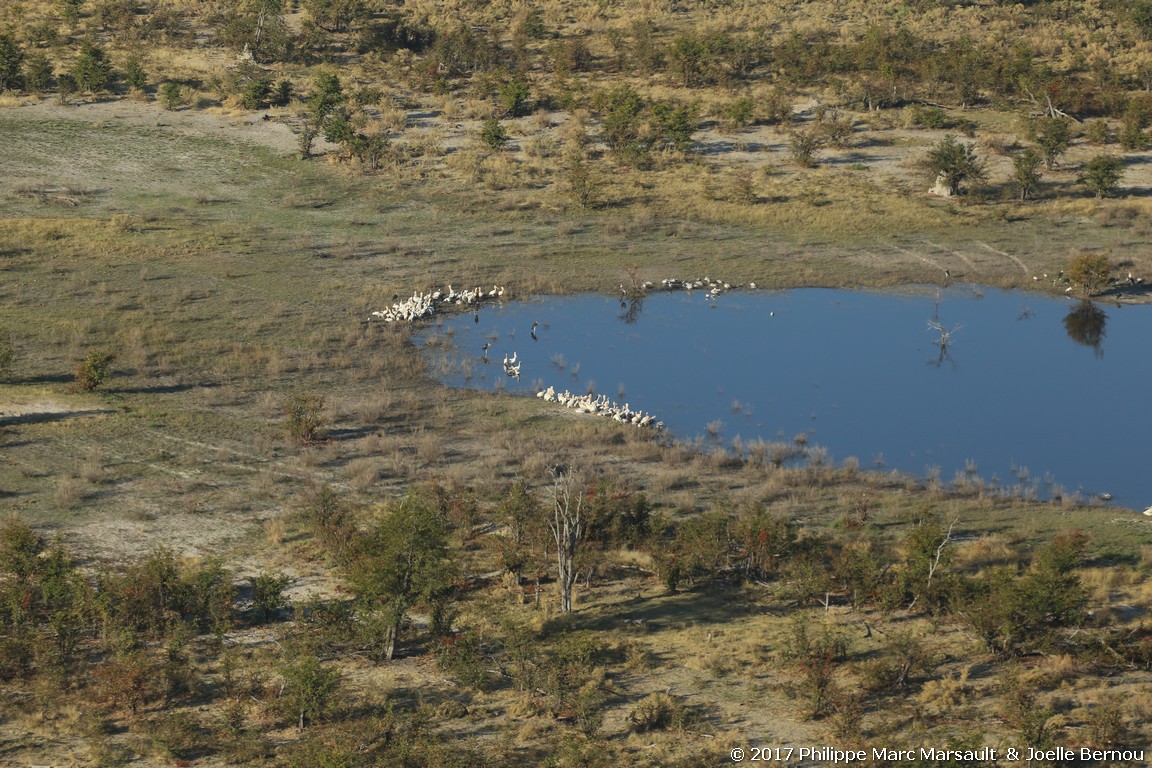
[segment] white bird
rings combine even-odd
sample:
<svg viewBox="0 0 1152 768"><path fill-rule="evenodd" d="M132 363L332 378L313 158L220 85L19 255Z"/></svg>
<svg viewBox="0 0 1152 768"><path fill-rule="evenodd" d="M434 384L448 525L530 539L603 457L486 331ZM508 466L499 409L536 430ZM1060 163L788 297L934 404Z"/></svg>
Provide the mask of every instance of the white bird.
<svg viewBox="0 0 1152 768"><path fill-rule="evenodd" d="M1143 512L1144 515L1152 517L1152 505Z"/></svg>

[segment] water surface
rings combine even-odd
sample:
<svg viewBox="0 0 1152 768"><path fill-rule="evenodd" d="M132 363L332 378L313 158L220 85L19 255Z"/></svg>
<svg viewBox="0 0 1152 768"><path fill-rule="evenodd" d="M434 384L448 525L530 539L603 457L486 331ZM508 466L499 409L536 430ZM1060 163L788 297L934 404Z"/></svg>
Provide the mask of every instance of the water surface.
<svg viewBox="0 0 1152 768"><path fill-rule="evenodd" d="M1152 442L1147 394L1151 377L1152 306L1085 305L1067 298L969 287L892 294L811 289L782 292L732 291L711 300L703 291L655 293L636 303L595 295L549 298L485 307L476 314L441 315L425 335L450 334L452 348L437 365L448 385L533 394L543 386L596 392L655 414L678 439L793 441L797 434L827 450L833 462L856 456L862 467L879 466L950 482L967 468L986 482L1043 496L1078 492L1084 497L1111 493L1114 503L1142 509L1152 502ZM522 366L519 381L504 375L502 359L515 353ZM482 346L491 343L485 364Z"/></svg>

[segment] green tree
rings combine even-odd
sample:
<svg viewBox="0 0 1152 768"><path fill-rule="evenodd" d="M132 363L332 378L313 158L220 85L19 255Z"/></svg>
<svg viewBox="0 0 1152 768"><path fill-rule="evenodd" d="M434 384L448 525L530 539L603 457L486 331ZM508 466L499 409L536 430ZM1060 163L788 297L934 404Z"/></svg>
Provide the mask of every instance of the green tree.
<svg viewBox="0 0 1152 768"><path fill-rule="evenodd" d="M410 489L404 499L391 505L375 526L360 542L349 571L359 599L369 617L379 622L378 650L385 659L392 659L409 609L418 604L433 608L446 602L451 589L453 568L448 549L448 531L433 499L420 490Z"/></svg>
<svg viewBox="0 0 1152 768"><path fill-rule="evenodd" d="M770 578L795 551L797 542L797 527L790 519L771 513L764 504L759 504L738 514L734 525L733 538L738 548L737 563L746 577L761 580Z"/></svg>
<svg viewBox="0 0 1152 768"><path fill-rule="evenodd" d="M363 22L371 17L371 10L366 0L305 0L304 6L317 26L328 32L344 32L354 25Z"/></svg>
<svg viewBox="0 0 1152 768"><path fill-rule="evenodd" d="M79 90L96 93L108 90L111 86L113 77L113 70L103 49L97 45L89 43L83 47L77 60L74 64L71 73L76 85Z"/></svg>
<svg viewBox="0 0 1152 768"><path fill-rule="evenodd" d="M1105 254L1095 253L1082 253L1072 259L1067 270L1067 278L1080 288L1087 297L1094 295L1106 287L1113 270L1110 259Z"/></svg>
<svg viewBox="0 0 1152 768"><path fill-rule="evenodd" d="M437 37L426 65L433 71L450 76L457 76L467 72L492 70L500 61L499 45L482 33L466 25L461 26Z"/></svg>
<svg viewBox="0 0 1152 768"><path fill-rule="evenodd" d="M509 140L509 136L507 131L501 122L495 118L489 118L482 123L479 133L479 137L483 144L493 150L499 150L503 148Z"/></svg>
<svg viewBox="0 0 1152 768"><path fill-rule="evenodd" d="M343 103L344 97L341 83L337 74L330 72L319 72L314 79L314 93L308 102L317 122L323 122L336 107Z"/></svg>
<svg viewBox="0 0 1152 768"><path fill-rule="evenodd" d="M291 103L293 96L293 83L285 78L276 83L275 94L273 103L278 106L286 106Z"/></svg>
<svg viewBox="0 0 1152 768"><path fill-rule="evenodd" d="M651 119L651 132L654 146L658 149L667 149L683 153L693 146L692 135L695 131L698 112L698 105L681 103L674 101L656 101L649 108Z"/></svg>
<svg viewBox="0 0 1152 768"><path fill-rule="evenodd" d="M52 64L43 53L35 53L26 58L24 74L24 86L33 93L41 93L51 87L53 79L53 71Z"/></svg>
<svg viewBox="0 0 1152 768"><path fill-rule="evenodd" d="M1124 164L1120 158L1108 155L1097 155L1084 164L1079 180L1086 185L1095 195L1097 199L1114 192L1124 175Z"/></svg>
<svg viewBox="0 0 1152 768"><path fill-rule="evenodd" d="M677 36L669 46L667 52L668 67L673 73L680 85L687 87L694 87L703 84L710 53L706 39L694 34L688 33Z"/></svg>
<svg viewBox="0 0 1152 768"><path fill-rule="evenodd" d="M272 93L272 79L264 74L250 80L243 88L241 100L243 108L250 110L258 110L267 107Z"/></svg>
<svg viewBox="0 0 1152 768"><path fill-rule="evenodd" d="M311 158L315 141L317 137L321 132L320 126L307 114L301 121L298 136L298 146L301 160L305 160Z"/></svg>
<svg viewBox="0 0 1152 768"><path fill-rule="evenodd" d="M258 622L263 623L269 621L282 609L288 607L289 602L283 593L291 582L291 577L281 573L268 573L262 572L250 579L252 593L253 611Z"/></svg>
<svg viewBox="0 0 1152 768"><path fill-rule="evenodd" d="M966 182L983 180L986 176L985 164L976 156L974 143L963 144L957 141L953 135L948 134L939 143L935 145L923 162L923 167L931 173L934 178L942 178L953 196L959 193L962 185Z"/></svg>
<svg viewBox="0 0 1152 768"><path fill-rule="evenodd" d="M131 56L125 63L124 68L125 80L130 89L138 91L144 91L147 86L147 75L140 60L137 56Z"/></svg>
<svg viewBox="0 0 1152 768"><path fill-rule="evenodd" d="M1039 184L1041 175L1039 170L1042 160L1039 152L1032 148L1028 148L1013 156L1013 171L1012 182L1018 192L1020 201L1024 201L1033 196Z"/></svg>
<svg viewBox="0 0 1152 768"><path fill-rule="evenodd" d="M596 100L597 106L601 113L601 129L603 141L616 156L632 164L638 164L644 161L651 147L651 140L643 134L643 116L646 106L645 101L636 91L626 84L621 84L599 95Z"/></svg>
<svg viewBox="0 0 1152 768"><path fill-rule="evenodd" d="M227 14L220 15L223 22L219 31L219 41L238 50L246 50L255 62L264 62L285 58L292 46L292 32L284 18L284 0L239 0Z"/></svg>
<svg viewBox="0 0 1152 768"><path fill-rule="evenodd" d="M498 519L505 524L505 534L495 538L502 566L519 580L526 571L537 570L536 553L541 550L544 539L545 528L541 506L530 490L526 481L521 478L512 484L497 510Z"/></svg>
<svg viewBox="0 0 1152 768"><path fill-rule="evenodd" d="M721 121L726 131L733 131L750 125L755 121L756 113L756 102L751 96L742 96L721 107Z"/></svg>
<svg viewBox="0 0 1152 768"><path fill-rule="evenodd" d="M22 49L11 32L0 33L0 92L17 89L22 86L21 69L25 57Z"/></svg>
<svg viewBox="0 0 1152 768"><path fill-rule="evenodd" d="M314 654L305 652L282 666L280 672L284 679L284 689L281 700L285 710L295 718L299 729L303 730L308 724L321 719L326 715L340 686L341 680L339 671L333 668L323 666Z"/></svg>
<svg viewBox="0 0 1152 768"><path fill-rule="evenodd" d="M1062 117L1045 117L1034 122L1032 126L1032 134L1043 156L1045 167L1050 170L1056 166L1060 157L1068 150L1071 142L1071 121Z"/></svg>
<svg viewBox="0 0 1152 768"><path fill-rule="evenodd" d="M935 514L926 514L919 524L910 531L903 542L903 564L897 576L895 591L899 600L911 599L910 605L920 601L926 603L925 607L934 610L941 608L948 597L940 591L940 578L950 562L952 535L958 520L954 519L947 528Z"/></svg>
<svg viewBox="0 0 1152 768"><path fill-rule="evenodd" d="M160 100L164 109L169 110L174 110L181 105L183 96L181 86L177 83L170 81L166 81L159 89Z"/></svg>
<svg viewBox="0 0 1152 768"><path fill-rule="evenodd" d="M501 84L498 94L500 106L504 109L504 116L514 118L528 114L530 108L531 94L529 83L519 78L514 78Z"/></svg>

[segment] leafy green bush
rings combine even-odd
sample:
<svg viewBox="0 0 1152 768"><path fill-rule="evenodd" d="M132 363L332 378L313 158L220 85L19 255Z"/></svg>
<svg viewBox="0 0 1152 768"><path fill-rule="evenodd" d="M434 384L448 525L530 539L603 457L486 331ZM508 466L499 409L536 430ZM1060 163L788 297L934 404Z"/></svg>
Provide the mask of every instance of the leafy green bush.
<svg viewBox="0 0 1152 768"><path fill-rule="evenodd" d="M289 602L283 593L292 580L289 576L282 574L262 573L250 579L252 591L253 611L258 622L266 622L273 618L280 610L288 606Z"/></svg>
<svg viewBox="0 0 1152 768"><path fill-rule="evenodd" d="M194 714L187 712L176 712L162 715L149 725L149 735L155 743L171 757L181 761L191 760L210 751L212 744L211 734Z"/></svg>
<svg viewBox="0 0 1152 768"><path fill-rule="evenodd" d="M720 113L722 125L728 130L734 130L752 125L755 120L756 105L754 100L749 96L744 96L736 99L722 107Z"/></svg>
<svg viewBox="0 0 1152 768"><path fill-rule="evenodd" d="M25 54L14 36L11 32L0 33L0 92L18 88L22 85L21 70Z"/></svg>
<svg viewBox="0 0 1152 768"><path fill-rule="evenodd" d="M159 94L162 107L167 110L174 110L181 105L183 97L181 86L177 83L171 81L167 81L159 88Z"/></svg>
<svg viewBox="0 0 1152 768"><path fill-rule="evenodd" d="M71 73L77 88L81 90L96 93L109 90L112 84L113 76L112 67L103 49L94 44L88 44L83 47L72 69Z"/></svg>
<svg viewBox="0 0 1152 768"><path fill-rule="evenodd" d="M323 719L330 710L333 699L341 684L341 677L339 671L331 667L325 667L314 655L305 654L283 665L280 670L284 680L284 692L280 700L284 712L296 721L298 728L303 729L310 723Z"/></svg>
<svg viewBox="0 0 1152 768"><path fill-rule="evenodd" d="M508 132L498 119L494 118L483 121L479 134L480 139L484 145L494 150L499 150L503 148L507 142L509 138Z"/></svg>
<svg viewBox="0 0 1152 768"><path fill-rule="evenodd" d="M1079 180L1086 185L1095 195L1098 199L1112 193L1118 185L1124 174L1124 163L1120 158L1108 155L1099 155L1089 160L1084 166Z"/></svg>
<svg viewBox="0 0 1152 768"><path fill-rule="evenodd" d="M471 634L440 638L434 647L434 651L438 666L463 686L476 690L484 690L489 682L488 666L483 651L481 638Z"/></svg>
<svg viewBox="0 0 1152 768"><path fill-rule="evenodd" d="M266 76L261 76L252 79L243 88L241 100L243 108L250 110L257 110L265 108L268 104L272 93L272 79Z"/></svg>
<svg viewBox="0 0 1152 768"><path fill-rule="evenodd" d="M138 91L144 91L147 85L147 75L139 58L135 56L131 56L126 62L124 66L125 81L129 88Z"/></svg>
<svg viewBox="0 0 1152 768"><path fill-rule="evenodd" d="M115 359L115 354L104 350L93 350L88 352L83 362L78 365L75 371L75 381L77 386L84 391L92 391L106 383L110 376L110 365Z"/></svg>

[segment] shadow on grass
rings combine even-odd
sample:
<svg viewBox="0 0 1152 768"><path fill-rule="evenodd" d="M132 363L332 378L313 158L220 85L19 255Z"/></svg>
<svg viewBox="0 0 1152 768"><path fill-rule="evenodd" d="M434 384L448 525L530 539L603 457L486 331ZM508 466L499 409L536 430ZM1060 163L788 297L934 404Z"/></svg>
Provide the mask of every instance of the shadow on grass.
<svg viewBox="0 0 1152 768"><path fill-rule="evenodd" d="M32 376L28 376L12 380L11 383L22 385L62 383L73 383L76 377L71 373L55 373L53 374L43 374Z"/></svg>
<svg viewBox="0 0 1152 768"><path fill-rule="evenodd" d="M172 384L170 385L160 385L133 387L129 387L105 390L111 394L173 394L199 388L209 388L218 385L212 384Z"/></svg>
<svg viewBox="0 0 1152 768"><path fill-rule="evenodd" d="M379 425L374 424L369 426L348 428L330 429L326 431L325 436L326 440L331 441L350 441L360 439L374 434L379 431Z"/></svg>
<svg viewBox="0 0 1152 768"><path fill-rule="evenodd" d="M707 585L684 591L647 597L642 594L613 603L595 605L583 611L579 610L568 616L560 616L547 622L541 632L546 635L567 630L600 630L633 628L639 631L657 631L668 628L682 628L686 626L720 624L759 613L761 609L755 604L744 599L738 590L717 585Z"/></svg>
<svg viewBox="0 0 1152 768"><path fill-rule="evenodd" d="M114 409L89 409L85 410L51 411L29 413L14 415L5 415L0 412L0 425L12 425L56 422L82 416L114 412Z"/></svg>

